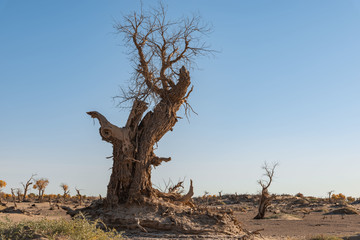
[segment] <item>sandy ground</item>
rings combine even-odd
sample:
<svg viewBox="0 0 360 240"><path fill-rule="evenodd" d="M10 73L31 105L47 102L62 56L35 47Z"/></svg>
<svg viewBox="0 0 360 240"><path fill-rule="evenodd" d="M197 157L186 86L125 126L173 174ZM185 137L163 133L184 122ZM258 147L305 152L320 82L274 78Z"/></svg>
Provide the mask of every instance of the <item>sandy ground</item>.
<svg viewBox="0 0 360 240"><path fill-rule="evenodd" d="M274 203L267 214L267 218L262 220L254 220L253 218L257 212L256 200L241 202L236 204L218 205L213 205L209 208L217 209L221 208L232 209L236 217L244 228L249 231L253 231L260 230L261 236L257 235L259 239L266 239L270 240L279 239L308 239L313 236L320 235L337 236L352 240L360 239L360 215L357 214L351 215L342 214L338 215L326 215L332 211L344 207L333 204L306 204L301 205L291 204L290 200L279 201ZM4 221L8 218L14 221L48 219L59 219L59 218L72 219L61 206L64 204L59 204L59 208L56 206L50 207L49 203L18 203L18 208L22 211L17 211L4 212L5 207L0 206L0 221ZM138 234L140 233L131 234L131 233L126 234L128 238L133 239L145 240L158 239L238 239L230 236L195 236L173 235L165 233ZM360 203L348 206L360 212ZM74 209L76 205L68 204L67 206ZM7 207L13 206L13 203L8 203Z"/></svg>
<svg viewBox="0 0 360 240"><path fill-rule="evenodd" d="M252 231L260 229L265 229L260 231L262 236L275 239L308 239L314 236L323 234L324 235L344 237L353 237L350 239L360 239L360 215L325 215L320 212L311 212L305 215L303 213L281 214L269 214L269 217L279 215L279 219L276 218L272 219L254 220L253 218L257 213L255 209L245 212L247 213L236 213L237 218L245 229Z"/></svg>
<svg viewBox="0 0 360 240"><path fill-rule="evenodd" d="M0 221L6 221L6 217L7 218L13 221L17 222L25 220L30 220L51 219L56 219L63 218L71 220L71 218L64 210L55 206L50 211L50 207L49 203L43 202L45 203L35 203L25 202L23 203L17 203L17 209L21 210L18 212L15 210L11 210L3 212L6 208L6 207L0 206ZM15 206L11 203L7 203L7 207L12 207Z"/></svg>

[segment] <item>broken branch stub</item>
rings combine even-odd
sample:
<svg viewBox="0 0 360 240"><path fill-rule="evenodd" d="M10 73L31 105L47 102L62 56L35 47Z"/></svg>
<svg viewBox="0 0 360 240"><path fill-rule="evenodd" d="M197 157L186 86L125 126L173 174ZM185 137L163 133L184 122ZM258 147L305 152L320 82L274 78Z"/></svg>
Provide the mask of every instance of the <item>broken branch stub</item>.
<svg viewBox="0 0 360 240"><path fill-rule="evenodd" d="M112 142L114 139L119 140L123 140L128 134L127 135L127 130L124 128L120 128L110 123L103 115L96 111L90 111L92 112L87 112L87 114L94 118L98 119L99 122L101 127L100 128L100 134L104 141Z"/></svg>
<svg viewBox="0 0 360 240"><path fill-rule="evenodd" d="M168 199L175 202L179 202L185 204L190 203L191 201L191 199L194 193L193 188L193 183L191 179L190 181L190 185L188 193L186 195L182 195L178 193L174 192L165 193L158 190L156 190L156 195L164 199Z"/></svg>
<svg viewBox="0 0 360 240"><path fill-rule="evenodd" d="M188 193L180 198L178 201L185 203L189 202L194 194L193 187L193 183L191 179L190 182L190 187Z"/></svg>

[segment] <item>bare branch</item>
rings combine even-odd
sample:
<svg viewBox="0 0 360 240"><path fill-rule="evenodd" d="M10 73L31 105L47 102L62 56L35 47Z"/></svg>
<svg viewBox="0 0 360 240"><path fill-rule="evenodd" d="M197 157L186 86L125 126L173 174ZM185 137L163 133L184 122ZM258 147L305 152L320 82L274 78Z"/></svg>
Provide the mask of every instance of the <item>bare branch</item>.
<svg viewBox="0 0 360 240"><path fill-rule="evenodd" d="M201 55L206 55L213 52L203 41L203 37L212 31L208 25L202 23L200 16L196 15L189 17L184 17L177 20L167 20L167 8L161 2L158 7L145 13L142 9L140 13L133 13L123 17L123 20L114 26L119 34L123 36L134 64L134 73L131 86L126 91L122 88L121 103L131 100L140 99L149 103L153 101L156 103L161 99L168 99L176 87L179 80L178 75L178 71L182 66L191 67L194 63L194 57ZM186 102L186 110L189 105Z"/></svg>
<svg viewBox="0 0 360 240"><path fill-rule="evenodd" d="M103 115L96 111L87 112L87 114L94 118L98 119L100 126L101 126L99 130L100 134L104 141L111 142L115 140L121 139L122 140L128 138L128 129L126 128L120 128L110 123Z"/></svg>
<svg viewBox="0 0 360 240"><path fill-rule="evenodd" d="M280 164L276 163L275 163L271 166L267 165L269 164L265 162L262 168L263 170L264 168L265 172L264 176L268 178L268 180L259 180L258 182L262 187L263 188L268 189L271 184L273 180L274 172L275 174L275 168Z"/></svg>
<svg viewBox="0 0 360 240"><path fill-rule="evenodd" d="M133 134L137 129L137 127L141 119L143 114L146 110L147 108L147 104L143 101L139 100L135 100L131 111L125 127L128 128Z"/></svg>
<svg viewBox="0 0 360 240"><path fill-rule="evenodd" d="M24 193L23 200L26 200L27 196L27 194L29 187L34 183L31 181L34 181L34 177L38 174L32 174L28 181L24 184L22 181L21 183L24 189Z"/></svg>

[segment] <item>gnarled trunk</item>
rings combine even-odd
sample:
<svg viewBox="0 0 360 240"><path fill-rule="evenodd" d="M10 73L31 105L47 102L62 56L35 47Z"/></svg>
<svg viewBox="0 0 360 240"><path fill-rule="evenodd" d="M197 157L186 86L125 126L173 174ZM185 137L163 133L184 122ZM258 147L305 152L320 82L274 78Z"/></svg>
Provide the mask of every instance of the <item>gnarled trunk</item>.
<svg viewBox="0 0 360 240"><path fill-rule="evenodd" d="M177 121L176 111L177 112L186 98L187 90L190 84L190 79L188 71L183 67L180 71L179 80L173 89L169 90L155 107L152 111L148 111L143 118L143 115L147 109L147 104L143 101L135 100L126 124L122 129L110 123L104 116L97 112L87 112L93 118L97 118L101 126L99 131L103 140L109 142L113 145L113 163L112 172L107 190L106 205L112 208L120 203L141 201L143 197L150 197L154 195L159 195L152 189L151 174L152 165L157 166L164 162L171 161L171 158L165 158L157 157L153 151L153 147L167 132L173 128Z"/></svg>
<svg viewBox="0 0 360 240"><path fill-rule="evenodd" d="M263 189L262 192L262 194L260 198L259 203L258 214L253 218L256 219L264 219L267 208L270 205L272 198L268 192L268 190L267 189Z"/></svg>

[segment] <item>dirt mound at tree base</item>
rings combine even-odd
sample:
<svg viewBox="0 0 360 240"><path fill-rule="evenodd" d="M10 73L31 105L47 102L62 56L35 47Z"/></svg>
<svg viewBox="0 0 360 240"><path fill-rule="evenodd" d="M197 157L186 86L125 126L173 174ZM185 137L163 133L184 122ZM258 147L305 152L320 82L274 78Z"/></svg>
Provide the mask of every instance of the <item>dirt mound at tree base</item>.
<svg viewBox="0 0 360 240"><path fill-rule="evenodd" d="M105 208L102 201L97 201L89 207L75 211L76 212L81 212L92 219L100 219L109 227L130 232L141 232L144 234L149 233L165 232L173 234L195 234L208 235L206 234L236 235L240 238L247 236L246 231L242 229L239 223L232 214L224 213L204 208L202 209L179 205L161 200L153 200L143 204L122 204L115 208Z"/></svg>
<svg viewBox="0 0 360 240"><path fill-rule="evenodd" d="M359 214L355 209L348 207L343 208L337 209L325 214L326 215L346 215Z"/></svg>

